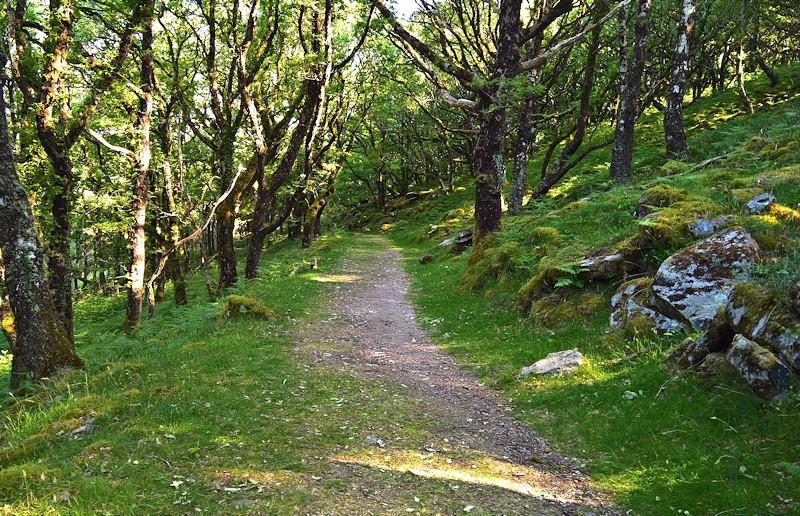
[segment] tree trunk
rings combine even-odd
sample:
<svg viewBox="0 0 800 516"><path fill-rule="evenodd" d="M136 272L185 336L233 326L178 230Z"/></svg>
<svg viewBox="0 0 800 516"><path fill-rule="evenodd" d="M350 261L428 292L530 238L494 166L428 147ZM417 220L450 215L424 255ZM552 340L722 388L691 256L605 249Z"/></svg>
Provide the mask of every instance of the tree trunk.
<svg viewBox="0 0 800 516"><path fill-rule="evenodd" d="M49 284L55 309L70 341L74 341L73 316L72 281L70 242L70 221L71 203L73 184L72 163L68 155L59 153L51 155L51 161L55 175L59 180L61 188L53 194L52 207L53 225L50 230L48 240L49 245L47 262L49 277Z"/></svg>
<svg viewBox="0 0 800 516"><path fill-rule="evenodd" d="M10 386L12 392L18 390L27 374L27 370L22 359L22 355L17 350L17 338L14 326L14 319L8 296L5 292L5 267L2 258L2 254L0 251L0 328L8 343L12 356Z"/></svg>
<svg viewBox="0 0 800 516"><path fill-rule="evenodd" d="M745 60L746 56L744 46L741 41L738 48L737 57L736 76L738 93L742 104L746 112L750 114L754 113L754 107L747 93L745 83Z"/></svg>
<svg viewBox="0 0 800 516"><path fill-rule="evenodd" d="M763 57L761 53L757 49L754 53L755 58L758 66L767 76L770 79L771 85L774 88L778 86L779 82L779 77L775 71L767 64Z"/></svg>
<svg viewBox="0 0 800 516"><path fill-rule="evenodd" d="M504 82L515 77L518 72L520 53L521 21L520 16L521 0L503 0L500 5L499 22L499 36L492 76L492 83L482 95L479 105L481 113L479 134L476 146L476 185L474 239L476 243L486 236L501 229L502 199L502 188L505 181L505 170L503 156L503 144L506 128L506 116L504 104L495 100L503 95Z"/></svg>
<svg viewBox="0 0 800 516"><path fill-rule="evenodd" d="M153 104L152 90L154 78L153 43L153 1L150 0L143 22L144 28L142 35L142 56L140 72L141 90L139 101L138 128L140 132L138 146L134 161L135 165L135 176L132 205L133 225L131 232L131 264L129 272L129 286L126 313L122 328L127 334L140 325L141 319L145 269L145 248L146 242L145 227L148 196L148 177L151 154L151 146L150 133Z"/></svg>
<svg viewBox="0 0 800 516"><path fill-rule="evenodd" d="M171 113L167 113L159 125L159 136L163 158L162 170L164 183L164 189L165 207L168 214L168 238L170 248L174 248L180 239L180 229L177 204L175 199L176 191L170 161L170 156L172 152L173 142ZM173 282L175 304L181 306L187 304L186 283L183 268L184 255L183 248L179 246L169 258L169 275Z"/></svg>
<svg viewBox="0 0 800 516"><path fill-rule="evenodd" d="M237 273L234 236L236 213L236 200L228 198L230 202L225 202L217 213L216 235L219 271L219 289L222 290L231 287L236 284L238 278ZM222 150L220 158L221 184L221 190L223 193L233 180L234 156L234 145L231 136L222 145Z"/></svg>
<svg viewBox="0 0 800 516"><path fill-rule="evenodd" d="M531 117L535 110L535 97L534 93L527 93L524 98L518 114L517 136L512 175L512 180L507 201L509 215L516 215L522 212L523 199L527 189L527 166L528 156L535 152L536 127L531 124ZM528 72L529 86L536 86L538 79L538 69Z"/></svg>
<svg viewBox="0 0 800 516"><path fill-rule="evenodd" d="M689 48L689 39L694 24L695 0L683 0L681 12L681 19L678 26L678 37L672 60L671 79L670 89L666 97L666 106L664 112L664 128L667 157L671 159L686 160L689 156L689 152L684 128L683 109L684 88L688 72Z"/></svg>
<svg viewBox="0 0 800 516"><path fill-rule="evenodd" d="M630 181L633 175L632 168L632 163L634 140L634 128L638 107L638 98L648 49L650 24L649 18L653 0L639 0L634 33L634 45L631 59L628 67L626 27L624 10L620 10L620 97L613 143L610 170L610 178L618 183Z"/></svg>
<svg viewBox="0 0 800 516"><path fill-rule="evenodd" d="M37 383L64 367L83 367L82 363L55 309L44 273L44 254L35 229L33 216L24 189L19 180L9 139L4 96L0 95L0 245L5 264L5 284L11 305L16 333L15 360L17 369L12 371L12 382L20 382L25 375Z"/></svg>

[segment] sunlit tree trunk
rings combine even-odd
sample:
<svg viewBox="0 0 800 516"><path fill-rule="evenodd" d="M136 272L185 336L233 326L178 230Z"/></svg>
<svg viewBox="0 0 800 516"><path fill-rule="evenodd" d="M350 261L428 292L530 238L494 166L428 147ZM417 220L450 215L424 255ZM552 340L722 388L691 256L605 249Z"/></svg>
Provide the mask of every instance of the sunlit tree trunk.
<svg viewBox="0 0 800 516"><path fill-rule="evenodd" d="M138 148L134 156L135 172L132 207L133 223L131 230L131 263L129 271L129 281L128 298L123 328L126 333L139 326L141 320L145 270L146 242L145 227L148 197L148 176L151 157L151 141L150 134L153 103L152 93L154 74L153 47L153 4L151 0L145 15L141 46L142 55L140 71L140 81L138 125L139 133Z"/></svg>
<svg viewBox="0 0 800 516"><path fill-rule="evenodd" d="M666 97L666 106L664 112L664 127L666 151L669 158L682 160L688 158L689 152L684 128L683 109L684 88L688 72L689 48L689 39L694 24L695 0L683 0L681 11L681 17L678 27L678 37L672 60L670 88Z"/></svg>

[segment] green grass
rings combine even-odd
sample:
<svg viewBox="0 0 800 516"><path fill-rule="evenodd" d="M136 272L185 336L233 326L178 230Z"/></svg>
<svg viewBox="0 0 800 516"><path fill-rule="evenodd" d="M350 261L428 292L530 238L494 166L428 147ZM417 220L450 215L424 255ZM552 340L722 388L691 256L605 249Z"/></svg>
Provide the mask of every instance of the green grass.
<svg viewBox="0 0 800 516"><path fill-rule="evenodd" d="M472 189L399 206L396 215L374 214L369 228L381 229L405 250L420 316L439 344L512 400L518 416L529 422L564 452L582 459L595 484L611 491L620 504L638 514L668 514L686 510L691 514L795 514L800 508L800 440L800 397L795 386L791 398L778 405L765 405L742 382L728 376L707 380L685 377L675 378L661 368L663 355L680 337L653 338L642 335L626 339L608 335L609 300L618 283L573 284L573 288L553 289L544 306L552 305L555 322L542 323L516 311L517 291L543 267L561 266L565 278L577 260L593 250L615 246L642 228L631 215L644 188L664 183L703 198L711 211L734 214L765 246L769 265L756 270L763 285L784 291L797 269L796 247L800 242L797 222L777 218L742 216L735 189L760 188L774 193L782 205L796 210L800 201L800 99L800 67L782 69L783 83L774 91L759 77L748 85L762 111L743 117L734 91L700 99L686 110L694 162L726 153L726 160L690 174L665 162L659 113L647 113L638 128L635 158L636 181L618 188L607 181L609 151L595 152L546 198L520 217L506 217L498 243L518 242L514 266L497 279L490 277L478 292L468 293L458 286L467 269L467 254L455 256L434 248L443 235L425 236L432 224L442 224L451 210L464 209L468 213L444 223L452 231L471 225ZM572 377L516 380L518 369L554 351L577 348L587 356L589 364ZM648 253L651 268L685 243L678 239ZM540 227L554 228L562 241L549 245L531 230ZM579 313L586 293L603 297L602 308ZM764 140L764 148L753 149L746 142L755 136ZM433 253L433 264L421 265L418 258ZM538 176L538 157L530 167L532 181Z"/></svg>
<svg viewBox="0 0 800 516"><path fill-rule="evenodd" d="M297 319L315 321L325 316L322 300L323 284L314 279L333 268L349 245L339 235L324 237L312 251L300 251L296 242L281 243L266 253L260 279L244 282L233 292L256 299L280 314L278 321L259 321L244 315L234 320L218 320L223 302L209 302L199 277L190 278L190 307L176 307L170 300L158 304L155 317L130 338L119 332L125 299L93 297L76 304L77 346L88 370L74 373L5 411L0 444L0 501L4 502L3 513L124 514L230 513L238 510L262 513L355 512L368 509L381 500L390 507L425 507L427 503L458 511L446 481L424 481L377 468L357 474L337 466L334 456L369 452L366 435L381 435L393 448L419 450L419 440L430 437L430 423L400 388L322 367L293 350L296 339L290 328ZM384 489L385 493L365 499L361 490ZM319 257L319 269L313 271L306 265L312 256ZM91 429L75 431L90 421Z"/></svg>

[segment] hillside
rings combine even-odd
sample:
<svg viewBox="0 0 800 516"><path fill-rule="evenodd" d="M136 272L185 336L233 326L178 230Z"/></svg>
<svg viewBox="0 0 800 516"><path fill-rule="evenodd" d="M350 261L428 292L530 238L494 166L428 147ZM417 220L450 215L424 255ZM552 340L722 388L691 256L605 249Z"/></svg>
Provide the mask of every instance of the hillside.
<svg viewBox="0 0 800 516"><path fill-rule="evenodd" d="M407 251L420 314L438 341L492 385L504 391L531 424L567 452L585 458L592 477L617 495L623 504L643 513L687 510L693 514L713 514L719 511L794 513L793 493L798 489L796 432L800 405L796 382L789 398L777 404L764 404L736 375L717 375L705 380L690 374L677 375L663 366L664 355L686 336L682 331L656 336L648 325L611 332L609 320L612 295L625 280L652 276L664 259L693 242L686 223L726 215L735 217L726 224L747 228L764 251L764 261L753 271L756 286L787 301L790 284L798 277L800 175L798 69L782 72L792 77L785 90L774 91L761 79L751 83L762 109L757 115L742 115L733 92L700 99L687 108L693 159L688 165L664 160L657 112L645 116L635 152L636 182L620 187L607 182L608 153L600 150L580 165L567 181L521 216L507 218L498 239L479 253L453 253L453 247L438 247L439 243L470 225L472 197L468 187L451 195L400 202L385 213L372 215L365 229L386 234ZM643 240L653 243L640 251L636 267L603 280L588 280L578 263L598 252L623 249ZM575 348L586 355L589 363L570 378L517 380L519 370L552 352ZM761 192L772 192L782 208L771 215L744 215L743 204ZM644 191L669 198L651 222L633 216ZM694 165L719 156L723 159L693 171ZM360 228L367 216L344 222ZM433 262L422 264L420 259L430 254Z"/></svg>

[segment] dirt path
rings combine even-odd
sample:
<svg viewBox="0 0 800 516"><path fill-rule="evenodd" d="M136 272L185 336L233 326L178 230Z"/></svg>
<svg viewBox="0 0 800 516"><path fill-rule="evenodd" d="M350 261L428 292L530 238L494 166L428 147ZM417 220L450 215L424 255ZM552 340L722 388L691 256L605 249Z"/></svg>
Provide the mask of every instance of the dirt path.
<svg viewBox="0 0 800 516"><path fill-rule="evenodd" d="M459 367L451 357L438 349L416 323L414 311L407 298L409 280L402 267L402 255L380 236L360 236L354 249L350 249L335 274L323 275L319 280L326 283L329 316L323 323L302 327L300 351L324 366L391 386L409 397L429 423L428 434L417 439L416 449L396 449L390 439L384 440L376 436L364 445L380 448L380 452L342 457L340 461L361 468L374 468L412 474L418 478L461 482L473 486L486 486L479 512L514 514L617 514L610 504L590 488L582 474L566 459L552 452L546 443L524 423L512 417L506 404L493 392L480 384L473 375ZM374 489L375 496L386 490Z"/></svg>

